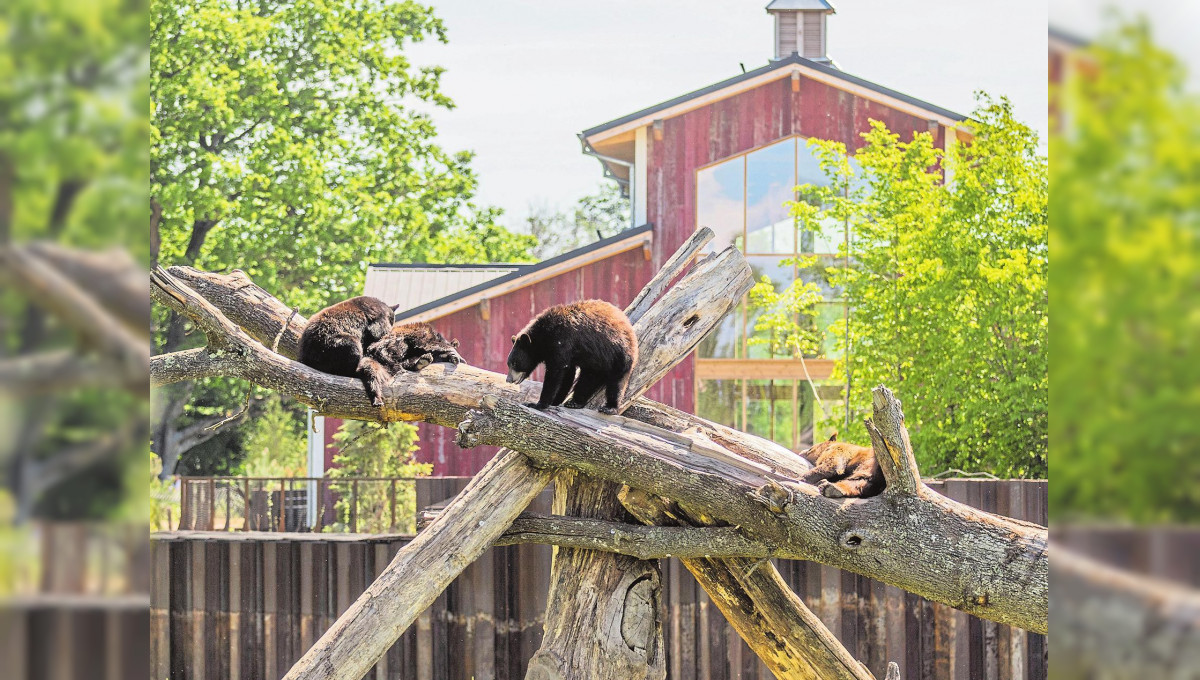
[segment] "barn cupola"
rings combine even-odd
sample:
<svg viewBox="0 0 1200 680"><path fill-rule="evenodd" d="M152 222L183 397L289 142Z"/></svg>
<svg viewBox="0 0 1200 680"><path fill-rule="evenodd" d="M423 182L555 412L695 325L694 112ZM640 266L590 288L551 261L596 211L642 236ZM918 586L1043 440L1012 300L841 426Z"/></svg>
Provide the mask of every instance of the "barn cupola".
<svg viewBox="0 0 1200 680"><path fill-rule="evenodd" d="M827 54L826 33L826 21L828 16L836 11L832 3L825 0L773 0L766 6L766 11L774 17L775 31L775 60L784 59L795 53L804 58L828 64L833 63Z"/></svg>

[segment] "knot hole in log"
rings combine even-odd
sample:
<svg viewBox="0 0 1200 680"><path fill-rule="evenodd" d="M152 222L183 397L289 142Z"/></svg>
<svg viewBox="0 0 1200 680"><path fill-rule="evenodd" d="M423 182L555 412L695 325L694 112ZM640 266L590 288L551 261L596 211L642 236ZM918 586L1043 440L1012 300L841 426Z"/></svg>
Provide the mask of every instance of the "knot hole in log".
<svg viewBox="0 0 1200 680"><path fill-rule="evenodd" d="M685 328L689 328L699 321L700 319L699 315L693 314L683 321L683 325Z"/></svg>
<svg viewBox="0 0 1200 680"><path fill-rule="evenodd" d="M870 537L868 533L857 529L854 529L843 532L839 538L839 545L846 550L855 551L866 547L870 541Z"/></svg>
<svg viewBox="0 0 1200 680"><path fill-rule="evenodd" d="M655 658L658 620L657 587L654 579L648 575L637 579L629 585L626 591L620 629L623 640L630 650L644 654L648 664L653 664Z"/></svg>

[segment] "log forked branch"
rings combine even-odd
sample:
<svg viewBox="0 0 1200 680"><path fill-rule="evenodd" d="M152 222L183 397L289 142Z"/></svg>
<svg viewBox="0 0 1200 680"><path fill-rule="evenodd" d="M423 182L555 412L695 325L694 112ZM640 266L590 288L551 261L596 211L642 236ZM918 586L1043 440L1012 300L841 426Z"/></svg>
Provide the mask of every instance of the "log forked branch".
<svg viewBox="0 0 1200 680"><path fill-rule="evenodd" d="M680 446L679 433L646 431L615 434L668 451L641 459L641 450L609 432L601 438L599 429L619 430L620 418L614 422L585 412L567 420L559 414L530 412L494 397L514 394L493 375L464 366L454 370L431 368L411 382L393 384L389 408L382 413L368 407L359 387L351 381L313 372L269 352L269 356L226 356L230 364L252 373L254 381L295 395L330 412L374 420L416 414L431 421L452 424L455 417L478 416L479 431L472 434L470 426L462 434L482 441L491 436L496 443L529 446L530 455L544 464L566 466L637 486L665 462L669 473L660 486L645 484L651 491L679 499L682 505L722 510L723 520L766 515L763 502L782 493L782 520L743 523L743 529L778 546L777 555L815 559L867 574L904 588L906 582L915 581L918 588L905 588L981 615L1037 630L1045 627L1044 604L1038 612L1044 581L1044 529L952 507L913 513L919 518L935 518L923 533L938 533L951 528L939 550L929 550L928 541L911 546L903 537L889 536L887 522L914 505L914 496L897 492L875 499L837 503L819 496L808 485L793 484L777 472L779 465L760 465L772 456L744 456L739 466L704 455L705 446ZM491 430L536 430L548 420L575 439L574 451L565 452L547 444L553 437L530 441L506 440ZM689 418L642 399L630 412L660 423L682 426ZM998 559L977 578L964 578L998 549L997 531L1016 529L1009 542L1015 549L1010 560ZM948 554L906 581L895 564L939 552ZM1025 581L1032 587L1033 601L1023 614L1010 599L1006 582ZM728 475L735 484L716 487L717 497L688 485L687 475L710 481ZM984 525L984 560L961 544L977 539L978 524ZM732 490L732 498L751 497L755 505L734 503L729 513L719 497ZM277 316L269 332L259 327L257 336L273 337L288 320L286 314ZM880 562L878 570L865 559L854 568L855 559L840 552L863 553ZM708 423L708 432L719 436L699 437L710 446L721 437L719 428ZM968 558L963 569L939 569L940 564L953 564L956 557ZM729 438L743 450L753 448L753 438ZM818 520L812 528L796 527L810 511ZM936 500L918 488L921 505L937 505ZM600 453L597 461L579 460L581 452ZM988 587L999 585L995 596L989 598ZM966 592L982 593L973 597L963 597ZM472 401L485 407L471 409ZM611 458L610 446L620 457ZM740 458L727 450L727 458ZM877 412L875 421L886 422Z"/></svg>

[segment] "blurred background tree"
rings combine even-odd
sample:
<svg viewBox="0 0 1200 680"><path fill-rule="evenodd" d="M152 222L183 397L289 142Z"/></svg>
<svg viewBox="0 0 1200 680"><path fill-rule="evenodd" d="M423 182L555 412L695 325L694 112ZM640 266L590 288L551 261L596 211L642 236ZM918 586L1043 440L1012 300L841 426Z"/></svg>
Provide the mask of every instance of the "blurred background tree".
<svg viewBox="0 0 1200 680"><path fill-rule="evenodd" d="M123 514L130 490L144 500L144 474L129 474L129 466L145 471L149 420L146 381L90 380L76 367L117 375L117 362L82 334L70 313L52 311L47 291L62 292L57 284L31 291L28 280L16 279L16 263L35 264L73 279L74 293L95 294L105 287L118 298L125 316L113 319L137 342L148 342L149 302L143 278L150 254L142 220L148 215L148 40L145 3L132 0L46 3L35 0L11 0L0 5L0 258L0 279L8 279L0 289L0 374L19 377L22 362L66 367L61 383L0 382L0 476L11 494L16 519L98 519ZM117 290L130 274L137 278L136 293Z"/></svg>
<svg viewBox="0 0 1200 680"><path fill-rule="evenodd" d="M930 474L949 469L989 472L1002 477L1046 477L1048 424L1047 163L1035 131L1014 119L1009 102L982 97L970 123L975 135L973 143L954 145L948 153L936 147L930 134L919 134L906 143L876 120L851 161L843 144L812 140L830 185L800 187L803 200L791 204L799 229L813 231L850 229L849 254L839 238L839 265L805 258L799 266L816 270L832 285L841 287L849 308L849 336L842 322L830 328L840 352L831 382L851 385L849 415L841 402L826 402L828 418L817 424L817 437L841 427L844 437L866 439L856 424L871 410L870 389L882 382L903 395L907 422L921 469ZM814 356L827 329L815 328L815 304L821 300L820 287L804 276L781 292L765 279L752 290L751 303L761 311L753 342L770 344L773 354Z"/></svg>
<svg viewBox="0 0 1200 680"><path fill-rule="evenodd" d="M545 206L531 206L525 225L527 231L535 240L536 244L531 251L538 260L547 259L614 235L631 226L631 208L629 199L623 196L619 187L614 183L605 182L596 192L582 197L569 212L553 210Z"/></svg>
<svg viewBox="0 0 1200 680"><path fill-rule="evenodd" d="M361 293L367 262L458 262L529 261L532 237L510 233L495 223L500 211L473 203L476 182L469 152L450 152L439 146L427 109L454 105L440 90L441 68L414 66L404 55L409 44L429 39L446 41L445 28L430 8L415 2L362 1L296 2L269 0L247 4L225 0L155 0L151 3L152 211L150 257L153 263L191 265L210 270L243 269L260 285L307 315L336 300ZM252 387L237 380L220 379L172 386L154 394L155 448L163 457L164 475L173 472L181 455L219 436L221 444L188 461L191 473L211 473L234 468L239 463L225 454L241 450L242 424L258 415L258 410L214 428L238 409ZM156 310L156 352L172 352L201 342L183 319L166 310Z"/></svg>
<svg viewBox="0 0 1200 680"><path fill-rule="evenodd" d="M1051 377L1053 479L1050 488L1051 511L1056 522L1081 517L1155 522L1200 520L1200 356L1200 187L1200 97L1185 90L1186 70L1176 58L1155 45L1148 24L1136 21L1111 30L1083 54L1087 68L1055 94L1065 115L1050 140L1051 165L1055 318L1052 340L1054 362Z"/></svg>
<svg viewBox="0 0 1200 680"><path fill-rule="evenodd" d="M371 422L347 421L333 438L341 449L334 459L335 467L327 475L332 479L416 477L432 473L432 465L414 462L413 455L417 448L417 430L414 425L398 422L383 425ZM327 531L347 531L351 523L351 514L356 513L354 525L358 532L382 533L387 532L415 534L416 501L415 486L412 482L395 482L395 513L396 525L392 525L391 482L362 482L357 483L357 493L353 492L349 483L339 489L335 484L332 488L339 492L336 503L337 525L327 527Z"/></svg>

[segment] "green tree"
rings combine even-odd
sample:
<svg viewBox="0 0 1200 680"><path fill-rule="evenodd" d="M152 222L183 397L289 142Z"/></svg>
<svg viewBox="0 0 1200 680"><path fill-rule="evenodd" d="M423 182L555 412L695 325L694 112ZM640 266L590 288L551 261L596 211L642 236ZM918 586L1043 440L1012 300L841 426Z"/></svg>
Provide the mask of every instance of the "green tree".
<svg viewBox="0 0 1200 680"><path fill-rule="evenodd" d="M1200 418L1200 318L1196 305L1200 283L1200 96L1185 89L1186 72L1179 60L1155 45L1148 26L1135 22L1113 30L1081 56L1090 64L1084 76L1071 80L1057 95L1064 115L1061 131L1050 138L1052 195L1050 210L1055 270L1052 285L1056 311L1052 335L1053 361L1050 386L1052 408L1051 443L1054 455L1051 509L1056 520L1078 514L1150 522L1200 520Z"/></svg>
<svg viewBox="0 0 1200 680"><path fill-rule="evenodd" d="M277 393L270 393L265 399L261 412L250 421L242 443L245 456L238 470L239 475L257 477L298 477L306 475L307 440L303 417L284 407L282 398Z"/></svg>
<svg viewBox="0 0 1200 680"><path fill-rule="evenodd" d="M435 142L436 131L426 109L453 105L440 89L441 68L413 66L405 55L408 44L428 39L446 40L444 27L429 7L413 2L322 0L239 2L234 0L153 0L151 7L151 104L153 113L150 188L153 205L151 240L153 261L221 270L240 268L288 304L309 312L361 291L366 264L373 261L501 261L527 259L532 240L495 226L499 211L473 203L476 181L469 152L448 152ZM156 445L169 472L180 454L178 431L183 424L220 420L239 403L250 386L233 380L211 380L166 388L156 401ZM157 350L168 353L198 343L181 317L159 310Z"/></svg>
<svg viewBox="0 0 1200 680"><path fill-rule="evenodd" d="M347 480L364 477L385 478L426 476L432 472L432 465L414 462L413 455L417 448L417 431L415 426L404 423L392 423L387 426L369 422L346 421L334 436L340 450L333 460L336 467L327 473L328 478ZM391 531L415 533L416 502L415 485L411 482L396 482L395 487L395 525L392 524L392 483L361 481L357 483L357 494L353 495L354 483L349 482L333 488L340 494L335 506L340 525L333 529L348 530L351 525L351 514L356 514L355 526L359 532L376 533Z"/></svg>
<svg viewBox="0 0 1200 680"><path fill-rule="evenodd" d="M0 250L31 241L51 242L81 256L92 250L108 250L104 261L142 269L149 253L144 228L147 211L148 125L145 114L148 89L146 5L135 0L47 3L36 0L9 0L0 6ZM16 517L110 518L130 489L126 467L145 462L149 415L144 395L117 385L31 394L0 394L0 477L12 493ZM74 333L39 304L38 294L7 283L0 284L0 361L15 361L60 350L88 354ZM86 456L85 446L112 437L113 446Z"/></svg>
<svg viewBox="0 0 1200 680"><path fill-rule="evenodd" d="M631 222L629 199L623 196L619 187L612 183L605 183L598 191L580 198L570 212L556 212L544 207L531 207L530 214L526 219L526 228L536 243L532 251L538 260L543 260L579 248L600 239L612 236L629 227Z"/></svg>
<svg viewBox="0 0 1200 680"><path fill-rule="evenodd" d="M935 472L951 468L989 471L1002 476L1045 476L1047 469L1047 168L1034 131L1013 119L1009 102L984 98L971 123L976 138L944 153L925 132L905 143L875 120L851 163L843 144L812 140L831 184L800 187L803 199L791 205L799 228L813 231L851 226L849 266L827 267L828 280L842 289L850 308L849 336L842 323L830 328L842 353L835 370L834 380L851 383L851 421L870 412L870 388L884 382L902 395L915 450L924 471ZM769 308L756 327L762 341L793 355L816 353L819 337L813 325L813 304L820 299L816 285L799 280L785 291L775 291L769 282L758 283L751 301ZM829 427L845 421L844 408L835 405ZM942 168L953 174L944 182ZM814 259L800 265L816 267Z"/></svg>

